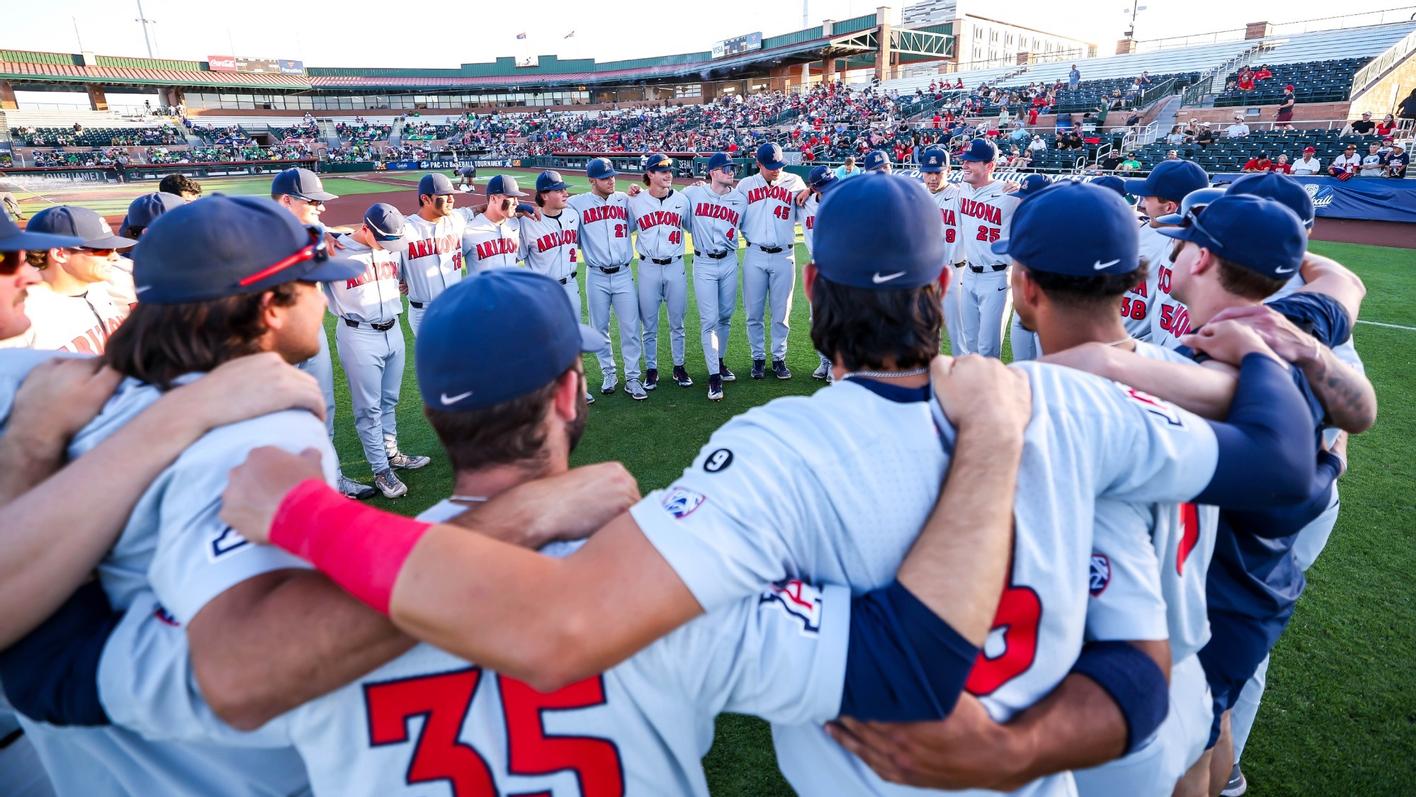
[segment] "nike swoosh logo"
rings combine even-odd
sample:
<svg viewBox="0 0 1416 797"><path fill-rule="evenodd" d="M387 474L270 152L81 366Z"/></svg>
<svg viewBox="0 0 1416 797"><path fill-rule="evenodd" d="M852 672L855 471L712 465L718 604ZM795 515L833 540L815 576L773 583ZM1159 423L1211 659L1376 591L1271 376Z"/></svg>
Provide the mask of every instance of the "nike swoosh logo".
<svg viewBox="0 0 1416 797"><path fill-rule="evenodd" d="M469 391L455 396L449 396L445 393L441 394L440 397L442 404L446 406L455 404L460 401L472 395L474 391Z"/></svg>
<svg viewBox="0 0 1416 797"><path fill-rule="evenodd" d="M1094 262L1094 270L1103 270L1119 263L1120 259L1116 259L1104 263L1097 261Z"/></svg>
<svg viewBox="0 0 1416 797"><path fill-rule="evenodd" d="M902 276L907 272L901 271L890 274L883 275L878 272L874 273L872 277L873 284L882 284L893 280Z"/></svg>
<svg viewBox="0 0 1416 797"><path fill-rule="evenodd" d="M1276 268L1274 272L1281 274L1291 273L1296 270L1296 267L1290 267L1285 269L1281 268Z"/></svg>
<svg viewBox="0 0 1416 797"><path fill-rule="evenodd" d="M140 294L150 289L153 286L140 286L135 288L135 293Z"/></svg>

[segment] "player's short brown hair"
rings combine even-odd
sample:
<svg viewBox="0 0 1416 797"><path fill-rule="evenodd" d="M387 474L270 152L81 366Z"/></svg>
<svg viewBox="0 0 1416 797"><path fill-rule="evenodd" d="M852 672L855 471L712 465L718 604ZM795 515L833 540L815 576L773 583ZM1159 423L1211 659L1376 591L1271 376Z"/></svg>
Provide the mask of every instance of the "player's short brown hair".
<svg viewBox="0 0 1416 797"><path fill-rule="evenodd" d="M179 196L184 193L194 193L200 196L203 192L200 184L188 176L181 174L169 174L160 181L158 188L159 192L173 194Z"/></svg>
<svg viewBox="0 0 1416 797"><path fill-rule="evenodd" d="M262 292L228 297L211 301L169 305L138 303L124 322L108 339L103 356L105 363L120 373L155 385L163 390L171 389L175 379L184 374L210 371L227 361L260 351L259 339L267 332L263 317ZM272 302L279 306L292 306L297 300L297 283L291 282L271 288Z"/></svg>
<svg viewBox="0 0 1416 797"><path fill-rule="evenodd" d="M538 472L545 461L546 430L543 422L562 374L550 383L534 391L483 409L460 411L444 411L425 405L424 413L447 453L454 472L477 470L499 465L517 465ZM584 410L582 406L579 423L584 423Z"/></svg>
<svg viewBox="0 0 1416 797"><path fill-rule="evenodd" d="M1024 269L1029 278L1043 290L1051 300L1068 306L1091 305L1109 305L1133 287L1144 282L1148 276L1149 264L1143 260L1137 270L1128 274L1112 274L1081 276L1066 275L1029 268L1025 264L1017 263L1015 267Z"/></svg>
<svg viewBox="0 0 1416 797"><path fill-rule="evenodd" d="M1218 270L1218 279L1221 287L1228 293L1250 300L1261 301L1281 289L1286 282L1286 279L1269 277L1214 255Z"/></svg>
<svg viewBox="0 0 1416 797"><path fill-rule="evenodd" d="M812 313L811 336L816 349L831 358L839 357L848 371L890 368L906 369L926 366L940 351L943 316L940 285L936 282L916 288L895 290L874 290L835 284L818 274L813 284L811 303Z"/></svg>

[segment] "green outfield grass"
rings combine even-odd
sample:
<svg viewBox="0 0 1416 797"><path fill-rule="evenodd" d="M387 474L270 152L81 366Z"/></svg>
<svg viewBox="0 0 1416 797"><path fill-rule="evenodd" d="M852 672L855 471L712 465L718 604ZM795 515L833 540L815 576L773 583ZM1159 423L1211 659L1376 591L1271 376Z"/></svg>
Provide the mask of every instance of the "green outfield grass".
<svg viewBox="0 0 1416 797"><path fill-rule="evenodd" d="M207 178L200 180L204 194L223 193L230 195L269 195L271 176L265 176ZM122 216L133 198L157 189L157 182L130 183L122 196L90 199L66 200L64 204L76 205L88 208L104 216ZM327 191L342 196L386 192L398 187L350 177L327 176L322 181ZM44 191L34 192L15 192L23 213L28 216L56 203ZM75 189L56 184L53 193L69 192Z"/></svg>
<svg viewBox="0 0 1416 797"><path fill-rule="evenodd" d="M1243 763L1252 795L1410 795L1416 782L1416 707L1416 594L1410 584L1416 568L1416 498L1412 498L1416 475L1407 447L1416 436L1416 330L1358 325L1355 339L1382 402L1378 426L1350 443L1351 472L1342 481L1344 511L1329 546L1310 573L1310 585L1275 655L1266 698ZM735 414L779 396L808 393L823 386L809 377L817 361L809 342L806 301L799 291L792 309L789 362L795 379L751 381L741 305L734 320L727 360L739 376L720 404L706 401L706 371L698 341L698 314L691 300L686 321L687 367L696 384L687 390L665 380L646 402L634 402L624 392L596 398L586 433L573 459L577 465L616 458L631 469L644 492L671 483L719 425ZM767 726L754 719L729 715L719 719L717 740L705 763L715 796L765 797L792 793L777 773ZM1370 287L1363 319L1416 328L1416 251L1315 242L1314 250L1336 257L1357 271ZM404 398L399 412L401 445L408 452L433 455L431 467L403 475L410 492L403 499L375 503L411 515L444 497L451 487L448 465L419 409L410 336ZM337 445L346 474L370 480L353 429L346 385L338 374ZM668 330L662 323L659 341L661 371L670 369ZM597 363L589 356L585 362L593 391L599 383ZM806 260L799 244L797 262Z"/></svg>

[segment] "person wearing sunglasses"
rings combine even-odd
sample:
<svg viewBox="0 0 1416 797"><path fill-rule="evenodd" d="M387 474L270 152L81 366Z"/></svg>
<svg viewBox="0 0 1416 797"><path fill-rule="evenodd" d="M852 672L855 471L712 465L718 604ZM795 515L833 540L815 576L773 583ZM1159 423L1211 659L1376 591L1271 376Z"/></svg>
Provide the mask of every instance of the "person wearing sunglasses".
<svg viewBox="0 0 1416 797"><path fill-rule="evenodd" d="M75 245L27 250L27 264L39 271L40 281L27 289L25 312L32 323L28 330L0 342L0 347L101 354L109 337L126 316L126 307L114 302L107 286L118 257L117 250L131 247L136 241L115 235L99 215L92 210L75 206L55 206L37 213L28 225L30 231L78 240Z"/></svg>
<svg viewBox="0 0 1416 797"><path fill-rule="evenodd" d="M26 312L26 301L29 289L41 282L39 272L28 262L27 251L72 247L80 244L81 240L75 237L42 233L32 230L22 230L8 218L0 216L0 342L21 336L28 331L32 323Z"/></svg>

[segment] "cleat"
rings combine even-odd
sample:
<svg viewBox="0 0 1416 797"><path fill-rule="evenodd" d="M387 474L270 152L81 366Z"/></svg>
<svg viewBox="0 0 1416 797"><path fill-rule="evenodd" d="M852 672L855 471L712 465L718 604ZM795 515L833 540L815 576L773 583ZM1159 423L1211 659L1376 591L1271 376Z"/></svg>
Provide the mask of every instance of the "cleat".
<svg viewBox="0 0 1416 797"><path fill-rule="evenodd" d="M604 377L602 385L602 394L608 395L616 392L618 384L617 377L613 374L609 374Z"/></svg>
<svg viewBox="0 0 1416 797"><path fill-rule="evenodd" d="M407 486L396 477L391 468L374 476L374 486L384 497L392 499L404 496L408 490Z"/></svg>
<svg viewBox="0 0 1416 797"><path fill-rule="evenodd" d="M646 377L643 384L644 389L651 391L656 389L658 382L658 368L650 368L646 370Z"/></svg>
<svg viewBox="0 0 1416 797"><path fill-rule="evenodd" d="M760 380L765 378L765 360L755 359L752 366L751 373L751 378L755 380Z"/></svg>
<svg viewBox="0 0 1416 797"><path fill-rule="evenodd" d="M776 378L783 380L791 379L793 375L783 360L774 360L772 366L772 370Z"/></svg>
<svg viewBox="0 0 1416 797"><path fill-rule="evenodd" d="M585 402L587 405L595 403L595 397L587 390L584 395L585 399Z"/></svg>
<svg viewBox="0 0 1416 797"><path fill-rule="evenodd" d="M626 387L626 392L635 400L643 400L648 398L648 394L639 380L635 379L627 380Z"/></svg>
<svg viewBox="0 0 1416 797"><path fill-rule="evenodd" d="M420 469L428 465L431 461L430 457L426 456L408 455L402 452L396 452L388 458L388 462L391 468L407 470L415 470Z"/></svg>
<svg viewBox="0 0 1416 797"><path fill-rule="evenodd" d="M717 373L709 376L708 399L711 401L720 401L723 397L722 378Z"/></svg>
<svg viewBox="0 0 1416 797"><path fill-rule="evenodd" d="M677 385L681 387L690 387L694 384L692 378L687 374L686 369L683 365L675 365L673 371L673 378Z"/></svg>
<svg viewBox="0 0 1416 797"><path fill-rule="evenodd" d="M1221 797L1240 797L1246 793L1247 789L1247 782L1240 768L1240 764L1236 762L1233 766L1230 777L1224 788L1220 792Z"/></svg>
<svg viewBox="0 0 1416 797"><path fill-rule="evenodd" d="M719 360L719 375L724 383L736 381L736 376L725 364L723 360Z"/></svg>
<svg viewBox="0 0 1416 797"><path fill-rule="evenodd" d="M374 487L353 481L345 477L341 474L338 479L337 488L339 492L349 498L362 500L373 497L377 491Z"/></svg>
<svg viewBox="0 0 1416 797"><path fill-rule="evenodd" d="M813 379L822 380L828 380L831 375L831 364L823 360L811 375Z"/></svg>

